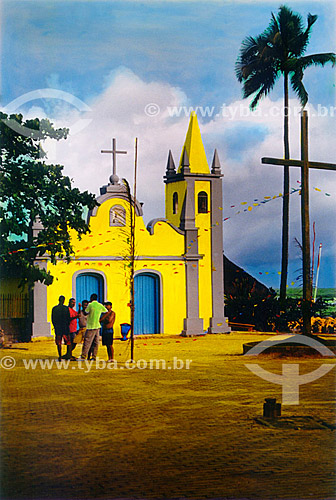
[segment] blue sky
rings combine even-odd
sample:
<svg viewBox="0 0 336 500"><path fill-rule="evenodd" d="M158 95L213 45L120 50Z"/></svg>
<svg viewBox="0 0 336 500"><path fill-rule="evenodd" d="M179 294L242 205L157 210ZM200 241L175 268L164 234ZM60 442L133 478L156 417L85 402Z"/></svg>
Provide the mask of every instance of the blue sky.
<svg viewBox="0 0 336 500"><path fill-rule="evenodd" d="M276 12L279 2L254 3L224 2L170 2L58 1L26 1L4 0L3 5L3 69L2 94L4 99L11 100L29 90L57 83L65 90L69 90L84 100L101 90L107 74L120 66L128 67L146 81L157 79L176 85L187 92L193 104L223 103L240 95L240 84L235 80L234 65L241 41L247 35L257 35L268 25L271 12ZM309 47L309 52L335 50L333 35L335 28L335 7L333 2L291 2L291 6L305 17L308 12L318 13L319 19L314 28ZM317 83L320 77L318 72L310 69L305 78L311 102L330 103L334 97L332 71L329 67L323 72L325 83L322 91ZM274 96L281 95L282 89L279 84Z"/></svg>
<svg viewBox="0 0 336 500"><path fill-rule="evenodd" d="M241 101L241 88L235 77L234 66L242 40L247 35L257 35L267 27L272 11L276 12L281 2L242 2L220 1L213 2L155 1L67 1L3 0L2 5L2 33L1 48L2 66L1 95L2 107L28 92L48 87L69 92L92 107L112 88L117 93L120 89L115 87L121 73L126 77L123 81L146 90L160 86L181 103L191 106L213 106L217 109L223 104L230 105ZM209 161L214 147L219 148L228 165L227 203L243 200L250 194L253 199L257 188L252 178L253 173L245 166L258 145L262 156L267 141L276 130L276 126L267 122L234 121L230 124L216 126L209 117L199 121L204 124L204 142ZM270 237L266 253L263 244L257 249L249 240L239 245L242 217L237 217L227 225L228 238L238 240L230 252L230 244L225 244L227 256L251 272L268 271L274 274L265 277L264 282L276 286L280 251L279 238ZM307 53L335 51L335 2L303 2L293 1L286 3L305 18L308 12L319 15L318 20L314 27ZM307 69L304 80L312 106L335 106L335 84L334 69L328 68ZM324 267L321 271L321 285L334 286L334 259L332 247L333 241L328 241L328 224L323 221L323 215L335 208L335 191L326 204L314 198L312 208L326 249ZM270 175L264 187L267 194L276 179L275 193L281 191L281 171ZM136 121L129 112L128 102L125 102L125 116L119 119L133 132ZM324 157L316 147L313 152L318 160L335 161L334 150L323 151ZM324 174L318 178L314 174L311 181L326 191L331 179ZM162 207L163 193L160 200L153 199L144 191L144 199L149 209ZM257 227L262 221L266 226L259 228L262 234L272 233L273 229L269 217L259 217ZM30 109L34 105L50 113L50 102L28 102L24 110ZM272 102L280 102L283 82L279 82L271 95ZM292 278L300 264L293 247L291 255ZM299 217L294 214L292 236L299 236ZM274 214L281 219L281 203L274 201ZM174 134L171 121L166 121L167 133L173 140ZM332 130L332 125L321 124L320 129ZM103 140L108 143L111 135L107 133ZM275 154L281 154L281 141ZM236 171L230 174L230 161ZM241 162L241 175L236 174ZM181 126L185 129L186 119Z"/></svg>

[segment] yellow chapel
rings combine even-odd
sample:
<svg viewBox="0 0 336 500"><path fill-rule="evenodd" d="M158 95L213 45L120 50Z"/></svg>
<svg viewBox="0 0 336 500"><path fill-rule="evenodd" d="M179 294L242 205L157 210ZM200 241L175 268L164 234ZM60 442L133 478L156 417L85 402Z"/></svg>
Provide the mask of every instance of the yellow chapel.
<svg viewBox="0 0 336 500"><path fill-rule="evenodd" d="M45 255L37 261L38 265L50 271L54 278L53 284L48 286L36 282L34 289L34 319L32 330L33 337L52 335L51 308L58 303L58 296L75 297L77 304L97 292L99 302L111 301L116 315L115 333L118 337L121 323L130 323L130 219L135 216L135 273L134 277L135 299L134 334L180 334L184 336L192 336L207 333L225 333L231 331L224 315L223 236L223 196L221 167L216 149L210 170L205 153L196 114L192 114L177 170L170 150L164 179L165 187L165 218L154 219L144 226L142 205L136 200L130 199L126 187L116 175L112 175L108 184L100 188L99 204L88 216L90 231L79 240L72 238L75 254L70 263L60 260L54 266ZM39 229L38 222L33 229L36 233Z"/></svg>

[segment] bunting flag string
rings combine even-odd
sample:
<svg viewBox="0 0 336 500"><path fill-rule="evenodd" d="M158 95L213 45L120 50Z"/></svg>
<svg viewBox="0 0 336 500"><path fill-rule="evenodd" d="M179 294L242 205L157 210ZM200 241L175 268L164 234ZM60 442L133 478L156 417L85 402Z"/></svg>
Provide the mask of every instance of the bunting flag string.
<svg viewBox="0 0 336 500"><path fill-rule="evenodd" d="M61 240L60 242L52 243L45 243L37 245L33 245L29 247L19 248L21 249L12 250L6 253L0 255L2 257L9 255L10 255L21 252L28 251L28 250L41 248L53 245L62 244ZM107 240L104 242L100 243L97 245L93 245L83 248L83 252L94 248L97 246L103 245L105 243L109 243L114 240L116 239L114 238L109 239L111 240ZM75 254L78 254L79 250L76 250ZM93 237L93 235L88 235L88 237ZM109 232L111 231L106 231Z"/></svg>
<svg viewBox="0 0 336 500"><path fill-rule="evenodd" d="M238 205L242 205L241 209L237 211L234 215L239 215L245 212L251 212L254 207L258 207L271 201L283 197L282 193L277 194L279 195L266 196L262 199L254 199L253 202L247 203L249 202L243 201L236 205L230 205L231 209L240 207ZM292 187L289 195L299 192L301 195L301 187L297 188ZM315 191L323 193L322 189L316 187L312 187ZM228 216L223 219L224 222L232 218L234 216ZM330 193L324 192L324 195L329 197L332 196ZM297 180L297 181L301 186L301 181ZM247 208L242 208L246 205L248 205Z"/></svg>
<svg viewBox="0 0 336 500"><path fill-rule="evenodd" d="M254 202L249 204L249 206L247 201L241 202L240 201L240 205L248 205L247 207L237 211L234 215L239 215L244 213L245 212L250 212L255 208L256 208L273 200L284 197L282 193L277 194L279 195L269 196L265 196L263 200L258 199L254 199ZM297 192L301 193L301 188L291 188L291 192L288 194L291 195ZM223 221L226 221L232 218L233 216L228 216L223 219ZM231 205L230 208L237 208L240 206L238 205Z"/></svg>
<svg viewBox="0 0 336 500"><path fill-rule="evenodd" d="M45 243L37 245L31 245L33 246L18 249L9 251L6 253L0 255L2 257L10 255L17 253L39 248L55 245L62 243L63 242L57 242L53 243Z"/></svg>
<svg viewBox="0 0 336 500"><path fill-rule="evenodd" d="M142 268L147 268L159 266L167 266L171 267L174 274L179 274L179 271L183 271L177 266L184 266L185 264L181 262L177 263L169 262L171 263L152 263L144 264ZM92 262L90 263L86 261L82 262L81 263L77 261L76 266L82 265L87 266L101 266L110 267L111 263ZM255 271L260 276L282 275L280 271ZM130 263L123 263L124 275L125 280L128 278ZM289 285L293 286L300 280L300 276L294 279L293 278ZM246 271L237 268L236 273L245 273ZM217 269L213 266L211 266L211 270L216 273ZM199 264L200 267L205 267L205 264ZM197 267L197 265L193 265L193 267ZM63 274L66 271L62 271Z"/></svg>
<svg viewBox="0 0 336 500"><path fill-rule="evenodd" d="M322 190L320 188L314 187L313 188L314 190L322 193ZM326 197L327 196L330 197L331 195L332 194L326 192L324 193Z"/></svg>
<svg viewBox="0 0 336 500"><path fill-rule="evenodd" d="M267 276L272 275L281 275L281 271L259 271L258 273L260 276L263 275ZM292 280L290 284L293 286L295 285L298 280L300 280L300 276ZM238 273L245 273L246 271L238 269L235 271ZM289 286L288 284L287 287Z"/></svg>

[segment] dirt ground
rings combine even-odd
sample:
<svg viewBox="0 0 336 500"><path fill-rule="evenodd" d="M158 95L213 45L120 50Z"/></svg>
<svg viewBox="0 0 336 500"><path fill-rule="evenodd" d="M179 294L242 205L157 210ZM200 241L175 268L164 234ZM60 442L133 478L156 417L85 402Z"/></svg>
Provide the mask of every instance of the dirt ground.
<svg viewBox="0 0 336 500"><path fill-rule="evenodd" d="M52 340L13 345L12 349L5 349L0 352L2 405L1 412L1 498L14 500L27 499L189 499L335 499L335 431L328 427L310 430L304 428L288 429L265 427L256 422L255 417L261 416L264 397L275 397L281 402L281 387L255 376L245 365L252 362L273 373L281 374L283 362L300 364L300 374L309 373L323 364L335 364L335 359L285 358L261 356L254 358L242 356L243 342L266 339L268 335L233 333L229 335L209 335L205 337L189 338L156 336L136 339L135 358L139 366L128 370L124 363L131 356L129 343L115 342L117 367L104 368L105 348L100 346L98 365L90 368L71 361L67 370L56 365L56 347ZM312 416L323 420L332 427L335 422L335 369L311 383L300 386L299 405L282 405L282 416ZM43 369L39 361L35 368L25 368L24 360L40 360L55 363L48 369ZM156 369L150 360L166 360L166 369ZM192 361L186 370L186 360ZM81 354L78 346L75 355Z"/></svg>

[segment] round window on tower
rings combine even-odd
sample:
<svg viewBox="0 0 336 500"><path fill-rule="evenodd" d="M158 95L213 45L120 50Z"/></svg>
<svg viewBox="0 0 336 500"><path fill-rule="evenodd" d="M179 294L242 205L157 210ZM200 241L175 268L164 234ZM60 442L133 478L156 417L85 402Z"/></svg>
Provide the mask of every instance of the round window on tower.
<svg viewBox="0 0 336 500"><path fill-rule="evenodd" d="M208 196L206 192L202 191L198 194L198 213L208 213Z"/></svg>
<svg viewBox="0 0 336 500"><path fill-rule="evenodd" d="M125 226L126 224L126 213L125 208L119 205L115 205L111 207L109 214L109 225L112 226Z"/></svg>

